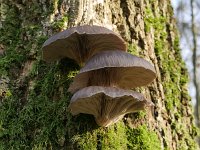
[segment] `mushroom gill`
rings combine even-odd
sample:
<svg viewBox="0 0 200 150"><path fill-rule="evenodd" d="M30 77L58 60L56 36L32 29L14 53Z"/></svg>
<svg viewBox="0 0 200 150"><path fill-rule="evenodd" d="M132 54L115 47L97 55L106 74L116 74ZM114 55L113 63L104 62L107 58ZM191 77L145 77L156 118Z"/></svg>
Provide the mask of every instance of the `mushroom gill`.
<svg viewBox="0 0 200 150"><path fill-rule="evenodd" d="M103 126L106 127L116 122L122 118L125 114L130 113L137 112L141 110L144 110L145 108L153 105L152 102L148 101L144 98L142 94L135 92L131 90L125 90L112 87L93 86L89 86L82 89L76 92L73 96L70 103L69 108L72 114L72 115L76 115L80 113L90 114L94 116L96 121L99 126Z"/></svg>
<svg viewBox="0 0 200 150"><path fill-rule="evenodd" d="M126 46L124 40L114 32L104 27L98 26L82 25L84 26L79 26L71 28L68 29L57 34L56 34L48 39L43 45L42 49L43 55L43 59L48 62L61 59L65 57L67 57L73 59L80 65L84 64L88 59L98 52L102 51L107 50L119 49L123 51L126 51Z"/></svg>
<svg viewBox="0 0 200 150"><path fill-rule="evenodd" d="M107 86L118 87L124 89L129 89L147 85L147 84L151 83L156 76L155 70L153 66L149 62L144 59L119 50L114 50L112 51L105 51L98 53L95 55L90 59L88 61L85 65L76 76L73 81L68 90L69 91L73 93L82 88L89 86L104 86L109 87Z"/></svg>

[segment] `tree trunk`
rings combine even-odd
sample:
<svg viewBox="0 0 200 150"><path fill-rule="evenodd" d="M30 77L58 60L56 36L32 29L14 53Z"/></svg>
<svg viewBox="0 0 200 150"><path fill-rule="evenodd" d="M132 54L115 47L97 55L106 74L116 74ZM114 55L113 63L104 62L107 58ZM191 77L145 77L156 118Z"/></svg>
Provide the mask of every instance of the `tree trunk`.
<svg viewBox="0 0 200 150"><path fill-rule="evenodd" d="M27 1L23 0L1 0L0 43L0 99L0 149L62 149L71 150L82 149L86 150L113 149L119 150L132 149L143 149L154 150L167 149L171 150L176 149L180 150L189 149L197 150L197 146L194 139L197 133L194 124L190 98L187 89L188 75L181 58L179 46L179 40L173 16L173 10L169 1L164 1L128 0L124 1L114 0L76 0L31 0ZM100 25L111 29L122 36L127 43L129 52L138 56L143 57L154 65L157 73L157 77L152 84L147 87L138 89L137 90L144 94L146 98L152 101L155 105L153 109L143 112L126 115L123 120L107 128L97 126L92 116L83 114L74 117L69 113L67 108L70 101L71 95L67 91L69 84L79 69L74 63L68 60L64 60L59 62L48 64L41 60L41 47L44 41L53 34L67 28L83 24Z"/></svg>

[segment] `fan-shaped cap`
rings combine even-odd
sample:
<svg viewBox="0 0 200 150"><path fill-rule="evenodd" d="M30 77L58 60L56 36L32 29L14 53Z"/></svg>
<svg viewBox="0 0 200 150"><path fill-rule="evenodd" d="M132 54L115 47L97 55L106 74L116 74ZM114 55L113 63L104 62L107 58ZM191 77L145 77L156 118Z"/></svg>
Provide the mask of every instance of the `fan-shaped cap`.
<svg viewBox="0 0 200 150"><path fill-rule="evenodd" d="M124 40L111 30L108 29L104 27L99 26L95 26L85 25L83 26L79 26L68 29L57 34L51 37L44 43L42 48L43 52L43 59L48 62L60 59L66 57L73 59L79 64L81 64L88 60L91 56L100 51L116 49L120 49L124 51L126 51L126 46Z"/></svg>
<svg viewBox="0 0 200 150"><path fill-rule="evenodd" d="M75 93L72 98L69 107L72 114L72 115L76 115L80 113L90 114L94 116L98 125L103 126L108 126L113 123L117 122L120 119L126 114L128 113L137 112L145 109L145 107L154 105L153 104L153 103L145 99L141 93L135 92L131 90L125 90L111 87L91 86L82 89Z"/></svg>
<svg viewBox="0 0 200 150"><path fill-rule="evenodd" d="M154 78L155 80L156 75L154 67L147 61L143 59L125 52L117 50L113 51L104 51L97 54L92 57L80 71L80 73L76 75L73 82L70 86L68 90L69 91L73 93L74 92L84 87L91 86L110 86L119 87L123 89L128 89L146 85L153 81Z"/></svg>

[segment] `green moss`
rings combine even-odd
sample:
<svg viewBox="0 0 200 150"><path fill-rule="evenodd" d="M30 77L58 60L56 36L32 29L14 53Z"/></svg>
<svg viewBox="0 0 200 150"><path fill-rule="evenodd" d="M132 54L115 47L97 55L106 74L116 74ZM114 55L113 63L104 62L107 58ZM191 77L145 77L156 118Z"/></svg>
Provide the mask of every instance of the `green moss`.
<svg viewBox="0 0 200 150"><path fill-rule="evenodd" d="M176 106L180 107L180 98L179 96L181 92L180 89L179 85L180 79L181 78L179 73L181 68L177 65L179 64L178 60L177 60L173 58L173 54L166 54L166 52L170 52L172 50L168 50L166 44L167 46L168 42L166 39L167 37L167 33L165 28L165 24L166 18L160 17L154 17L151 11L152 10L147 9L146 13L147 13L145 21L146 26L147 24L147 28L149 31L149 28L154 28L155 36L155 53L157 57L159 65L161 72L162 79L164 87L166 100L165 103L167 110L171 111L172 110L174 106ZM180 52L178 49L177 53L179 54Z"/></svg>
<svg viewBox="0 0 200 150"><path fill-rule="evenodd" d="M54 22L53 23L52 28L53 26L53 30L60 31L58 30L66 29L68 24L68 16L66 16L68 15L64 16L56 21Z"/></svg>
<svg viewBox="0 0 200 150"><path fill-rule="evenodd" d="M163 86L164 90L165 97L164 102L166 108L172 117L171 128L174 136L182 137L178 141L177 149L195 149L196 147L194 137L190 132L189 134L188 128L183 124L186 123L182 119L183 115L185 117L182 110L185 104L190 105L191 98L189 97L187 89L188 77L187 71L181 57L179 45L179 36L172 37L173 41L170 41L167 34L169 29L176 33L175 29L173 29L171 25L168 30L167 28L166 22L170 19L164 17L160 14L154 14L151 8L147 8L145 12L145 28L146 34L152 30L154 34L155 52L158 62L159 67L161 74L161 82ZM168 149L167 144L164 149Z"/></svg>
<svg viewBox="0 0 200 150"><path fill-rule="evenodd" d="M123 150L127 149L127 145L128 141L127 139L126 130L124 124L121 122L119 122L115 125L113 125L109 127L107 131L103 134L102 133L101 137L102 135L101 146L102 144L101 149L109 150L120 149L125 149Z"/></svg>
<svg viewBox="0 0 200 150"><path fill-rule="evenodd" d="M79 149L83 150L98 149L112 150L117 149L127 149L127 145L128 141L127 140L126 131L125 127L123 123L119 122L120 123L111 126L107 128L99 128L88 132L88 131L78 134L77 134L74 136L72 138L73 143L76 143L76 147Z"/></svg>
<svg viewBox="0 0 200 150"><path fill-rule="evenodd" d="M141 112L137 112L133 114L131 115L133 115L135 119L144 119L146 115L146 111L139 111Z"/></svg>
<svg viewBox="0 0 200 150"><path fill-rule="evenodd" d="M64 91L68 90L65 87L63 93L60 90L59 92L60 82L64 78L65 78L65 82L62 82L63 86L70 80L66 77L61 77L59 76L58 65L55 65L47 67L45 73L40 72L45 70L38 70L39 74L40 74L37 78L37 80L33 89L28 96L27 99L28 100L25 105L21 107L20 103L17 99L21 98L21 95L12 96L4 102L3 106L0 109L2 113L0 117L4 131L1 136L3 143L3 145L7 145L8 147L13 146L14 149L23 149L26 147L38 147L42 146L46 147L47 143L54 147L59 148L60 144L65 137L67 132L65 116L67 112L67 106L69 102L68 100L70 95Z"/></svg>
<svg viewBox="0 0 200 150"><path fill-rule="evenodd" d="M177 143L177 149L185 150L187 149L196 150L197 148L197 144L195 140L194 140L197 135L197 130L195 129L197 129L193 124L191 128L192 129L185 130L185 124L181 123L180 124L180 119L182 118L179 118L178 122L177 120L171 123L172 134L174 134L172 135L178 134L179 140ZM175 114L176 116L175 115L176 119L177 113Z"/></svg>
<svg viewBox="0 0 200 150"><path fill-rule="evenodd" d="M198 149L197 144L193 138L192 140L190 136L183 136L177 143L177 149L185 150L189 150L187 149L192 150L197 150Z"/></svg>
<svg viewBox="0 0 200 150"><path fill-rule="evenodd" d="M166 26L166 18L165 18L161 16L155 17L152 12L151 9L147 9L146 11L145 24L148 31L149 31L150 27L154 29L155 43L155 53L157 57L159 65L161 71L162 81L164 86L166 101L165 99L165 103L167 110L172 111L174 106L180 107L181 103L180 98L181 98L180 94L181 96L180 82L185 82L186 84L185 73L184 75L180 74L182 68L186 68L183 66L181 57L180 53L179 44L178 38L175 38L174 43L173 42L174 47L175 55L173 54L173 50L169 50L168 47L167 35ZM173 58L176 57L177 59Z"/></svg>
<svg viewBox="0 0 200 150"><path fill-rule="evenodd" d="M164 26L166 22L166 18L162 16L156 17L154 15L151 8L147 8L145 11L145 16L144 20L145 24L145 32L149 32L151 28L153 28L157 31L164 31L165 26Z"/></svg>
<svg viewBox="0 0 200 150"><path fill-rule="evenodd" d="M128 128L127 131L127 138L129 142L128 145L128 149L137 150L146 150L144 149L153 150L160 150L161 148L160 140L159 140L158 136L154 131L150 131L147 127L146 125L142 125L135 129Z"/></svg>
<svg viewBox="0 0 200 150"><path fill-rule="evenodd" d="M85 150L96 149L97 145L97 134L96 132L98 131L95 131L91 132L87 132L83 134L79 135L75 135L72 140L74 143L77 143L77 148L81 150Z"/></svg>
<svg viewBox="0 0 200 150"><path fill-rule="evenodd" d="M128 52L134 55L137 55L138 57L139 53L140 50L138 50L139 47L138 46L133 44L129 44L128 47Z"/></svg>
<svg viewBox="0 0 200 150"><path fill-rule="evenodd" d="M155 52L157 56L158 59L159 57L159 64L161 71L162 79L164 87L165 91L166 100L165 102L167 110L172 111L174 106L180 107L181 103L181 93L183 93L184 89L182 92L181 87L182 87L187 83L188 79L188 77L185 72L182 75L182 70L186 68L185 67L181 60L181 62L178 62L182 59L175 59L174 58L173 54L166 54L166 46L164 46L168 43L165 43L161 40L156 38L155 41ZM180 51L177 51L175 55L176 58L179 58L180 56Z"/></svg>
<svg viewBox="0 0 200 150"><path fill-rule="evenodd" d="M67 107L70 95L66 91L68 90L63 87L63 91L60 89L64 84L67 88L72 76L60 76L59 64L46 65L45 63L40 60L41 52L40 48L47 37L45 36L38 36L38 34L42 29L42 25L33 23L32 21L35 17L27 17L26 25L22 26L19 12L17 7L13 6L9 6L10 9L7 10L7 15L3 23L3 28L0 29L1 36L0 40L6 49L6 55L0 59L0 71L1 77L6 76L10 79L8 88L4 99L0 106L0 145L1 145L0 149L41 149L53 147L59 149L63 143L62 142L66 135L66 120L65 116L67 112ZM31 71L25 79L16 81L14 79L19 77L23 64L29 59L33 60L34 64ZM43 8L39 5L35 4L31 9L34 8L30 15L37 16L43 11L37 10ZM31 89L26 89L30 80L31 82ZM26 15L29 15L28 11ZM40 20L40 17L36 18Z"/></svg>

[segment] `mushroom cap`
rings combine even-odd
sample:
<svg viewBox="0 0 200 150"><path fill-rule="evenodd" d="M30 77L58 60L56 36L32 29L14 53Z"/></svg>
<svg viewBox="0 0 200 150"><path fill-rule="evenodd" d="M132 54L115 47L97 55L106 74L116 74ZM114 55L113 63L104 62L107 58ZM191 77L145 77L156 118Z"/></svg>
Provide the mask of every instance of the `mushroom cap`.
<svg viewBox="0 0 200 150"><path fill-rule="evenodd" d="M72 98L70 103L69 108L72 114L72 115L76 115L80 113L82 113L94 115L96 121L98 125L103 126L108 126L113 123L114 123L120 119L126 114L128 113L137 112L141 110L144 110L146 106L151 106L154 104L151 102L146 100L143 95L137 92L130 90L125 90L112 87L91 86L82 89L75 93Z"/></svg>
<svg viewBox="0 0 200 150"><path fill-rule="evenodd" d="M91 56L100 51L116 49L120 49L124 51L126 51L126 46L124 40L119 36L111 30L108 29L104 27L98 26L82 25L84 26L79 26L70 28L54 35L47 40L43 45L42 49L43 55L43 59L48 62L60 59L66 57L73 59L79 64L82 64L90 58Z"/></svg>
<svg viewBox="0 0 200 150"><path fill-rule="evenodd" d="M75 77L73 81L68 90L68 91L73 93L78 90L85 87L90 86L114 86L124 89L129 89L147 85L155 79L156 75L154 67L149 62L144 59L125 52L117 50L113 51L105 51L98 53L91 58Z"/></svg>

